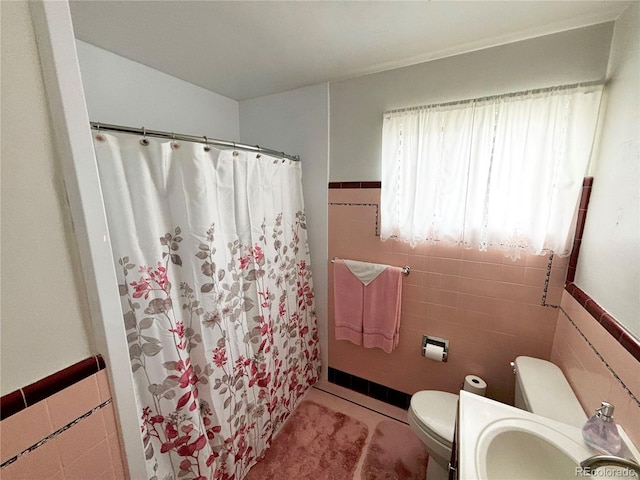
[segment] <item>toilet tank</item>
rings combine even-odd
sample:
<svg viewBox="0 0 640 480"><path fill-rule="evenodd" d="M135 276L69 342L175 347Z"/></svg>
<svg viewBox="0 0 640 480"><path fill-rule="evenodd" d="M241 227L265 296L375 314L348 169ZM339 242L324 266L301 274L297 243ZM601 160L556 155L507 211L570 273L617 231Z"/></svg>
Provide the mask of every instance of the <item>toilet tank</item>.
<svg viewBox="0 0 640 480"><path fill-rule="evenodd" d="M516 388L515 395L515 406L539 415L581 428L587 420L587 416L560 368L550 362L532 357L520 356L515 359Z"/></svg>

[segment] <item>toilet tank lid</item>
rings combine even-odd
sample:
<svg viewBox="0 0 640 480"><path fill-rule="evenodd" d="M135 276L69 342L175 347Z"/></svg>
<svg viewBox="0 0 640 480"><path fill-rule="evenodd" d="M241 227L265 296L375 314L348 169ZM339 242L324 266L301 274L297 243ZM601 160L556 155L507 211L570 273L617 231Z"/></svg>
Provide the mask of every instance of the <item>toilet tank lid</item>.
<svg viewBox="0 0 640 480"><path fill-rule="evenodd" d="M582 427L588 418L568 382L561 369L554 364L545 360L524 356L516 357L515 365L517 380L521 388L526 404L531 412L548 418L579 427Z"/></svg>

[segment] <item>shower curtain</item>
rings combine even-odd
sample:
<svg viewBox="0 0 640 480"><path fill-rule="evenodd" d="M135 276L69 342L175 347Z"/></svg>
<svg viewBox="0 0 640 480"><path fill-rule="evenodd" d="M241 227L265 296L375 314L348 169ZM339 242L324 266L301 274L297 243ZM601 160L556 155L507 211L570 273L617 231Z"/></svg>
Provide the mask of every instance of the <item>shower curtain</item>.
<svg viewBox="0 0 640 480"><path fill-rule="evenodd" d="M296 406L306 389L318 379L320 366L318 340L301 183L301 163L253 153L216 150L197 143L147 139L132 135L96 133L94 142L119 284L149 479L242 479L270 444L273 435Z"/></svg>

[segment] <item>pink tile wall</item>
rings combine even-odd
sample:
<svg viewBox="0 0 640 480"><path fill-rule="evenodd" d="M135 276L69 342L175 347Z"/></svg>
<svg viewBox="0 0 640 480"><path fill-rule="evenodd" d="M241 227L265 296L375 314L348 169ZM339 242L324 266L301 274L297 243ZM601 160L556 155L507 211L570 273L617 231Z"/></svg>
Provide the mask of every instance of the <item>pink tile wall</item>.
<svg viewBox="0 0 640 480"><path fill-rule="evenodd" d="M560 366L575 392L584 409L589 415L599 406L601 401L607 401L615 405L614 420L621 425L636 445L640 447L640 363L614 338L610 335L600 323L566 291L562 298L560 314L552 348L551 361Z"/></svg>
<svg viewBox="0 0 640 480"><path fill-rule="evenodd" d="M96 410L99 405L111 399L106 370L102 370L3 420L0 424L0 456L3 463L46 438L88 412L94 412L69 428L46 440L42 445L27 453L0 471L0 480L88 480L118 480L127 478L112 402Z"/></svg>
<svg viewBox="0 0 640 480"><path fill-rule="evenodd" d="M515 263L500 252L483 252L439 245L424 245L412 249L408 245L393 241L382 242L376 235L376 206L379 202L380 189L329 189L329 259L336 257L411 267L411 274L404 279L399 347L389 355L378 349L365 349L345 341L336 341L333 331L333 285L330 264L329 297L329 366L410 394L423 389L433 389L457 392L466 374L479 375L488 382L488 397L507 403L513 403L514 377L509 363L521 354L546 359L550 358L558 311L541 305L549 258L524 255ZM420 356L423 333L450 339L449 362L441 364ZM550 304L560 304L569 259L554 258L546 301Z"/></svg>

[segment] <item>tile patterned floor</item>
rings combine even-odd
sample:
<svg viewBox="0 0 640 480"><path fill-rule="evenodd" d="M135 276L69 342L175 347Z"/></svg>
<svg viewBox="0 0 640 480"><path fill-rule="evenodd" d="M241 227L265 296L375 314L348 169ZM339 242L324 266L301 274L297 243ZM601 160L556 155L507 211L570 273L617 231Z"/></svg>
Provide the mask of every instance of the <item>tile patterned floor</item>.
<svg viewBox="0 0 640 480"><path fill-rule="evenodd" d="M312 401L360 420L368 426L369 434L354 474L353 480L361 479L362 464L370 441L378 423L383 420L393 419L406 424L407 420L407 412L399 408L336 385L327 382L321 381L307 392L305 399Z"/></svg>

